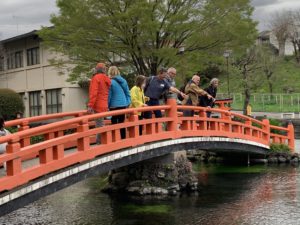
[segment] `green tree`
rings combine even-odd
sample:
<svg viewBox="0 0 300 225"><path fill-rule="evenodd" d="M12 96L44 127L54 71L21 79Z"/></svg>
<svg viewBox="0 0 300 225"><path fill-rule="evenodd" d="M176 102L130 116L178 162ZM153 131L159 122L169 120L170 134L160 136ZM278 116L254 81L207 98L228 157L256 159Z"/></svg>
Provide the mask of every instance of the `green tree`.
<svg viewBox="0 0 300 225"><path fill-rule="evenodd" d="M242 81L242 86L244 98L243 110L243 114L246 115L246 111L247 107L250 102L251 92L256 89L262 85L261 78L258 74L260 73L258 73L262 68L262 64L259 57L258 50L257 46L250 47L252 48L247 49L245 53L236 58L235 62L233 64L234 66L238 71L241 75Z"/></svg>
<svg viewBox="0 0 300 225"><path fill-rule="evenodd" d="M22 112L23 114L24 109L24 105L22 100L19 94L18 94L14 91L10 89L0 89L0 116L3 116L5 120L15 119L17 113Z"/></svg>
<svg viewBox="0 0 300 225"><path fill-rule="evenodd" d="M60 11L58 15L53 15L51 21L55 26L51 28L43 28L39 33L45 44L54 51L69 56L56 59L51 62L61 68L67 65L74 65L70 75L70 81L76 81L82 73L86 73L100 60L112 62L115 55L132 68L132 70L140 74L156 74L158 66L176 66L180 72L199 71L200 67L210 61L214 61L223 54L224 49L232 48L239 52L239 49L246 48L253 44L256 36L256 23L252 21L251 16L253 9L250 5L248 0L168 0L164 1L152 0L56 0ZM179 54L179 49L184 47L184 54Z"/></svg>
<svg viewBox="0 0 300 225"><path fill-rule="evenodd" d="M256 47L257 51L257 56L261 64L263 73L264 74L268 84L269 92L271 95L272 97L273 89L273 85L275 81L275 78L274 73L276 69L276 67L279 61L278 57L276 55L276 51L272 45L270 44L260 44L262 45Z"/></svg>

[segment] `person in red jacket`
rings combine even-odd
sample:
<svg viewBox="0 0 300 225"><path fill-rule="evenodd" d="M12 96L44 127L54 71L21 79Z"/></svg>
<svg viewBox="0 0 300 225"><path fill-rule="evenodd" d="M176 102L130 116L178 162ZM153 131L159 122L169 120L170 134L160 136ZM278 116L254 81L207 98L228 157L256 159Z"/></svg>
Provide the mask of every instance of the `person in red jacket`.
<svg viewBox="0 0 300 225"><path fill-rule="evenodd" d="M98 63L96 67L96 71L92 78L90 82L89 93L88 113L97 113L104 112L108 111L108 102L109 90L111 85L111 81L110 79L106 74L106 67L104 63ZM102 127L103 125L103 118L100 118L96 120L96 127ZM98 133L96 136L96 143L100 145L100 136Z"/></svg>

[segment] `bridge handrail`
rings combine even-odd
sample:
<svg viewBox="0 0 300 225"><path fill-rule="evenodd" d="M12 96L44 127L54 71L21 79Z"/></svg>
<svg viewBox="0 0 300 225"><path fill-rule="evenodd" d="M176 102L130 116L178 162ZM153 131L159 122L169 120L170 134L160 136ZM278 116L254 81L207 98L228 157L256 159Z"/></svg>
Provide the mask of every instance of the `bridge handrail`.
<svg viewBox="0 0 300 225"><path fill-rule="evenodd" d="M270 145L270 139L276 143L288 143L291 147L293 144L293 133L292 126L288 127L287 137L283 135L279 136L270 134L270 125L268 120L258 121L248 117L223 110L189 106L177 106L175 99L168 100L168 105L137 108L132 108L89 115L85 115L22 131L0 138L0 143L8 142L6 153L0 155L0 163L7 163L7 171L6 176L0 178L0 192L4 190L8 190L23 184L38 177L74 164L80 162L91 159L110 152L121 149L161 140L200 136L216 136L242 139L256 142L265 145ZM89 124L92 120L120 114L126 114L129 116L128 120L121 124L117 124L90 129ZM48 139L40 143L26 146L22 146L20 142L22 138L26 138L43 133L48 132ZM138 112L153 110L165 110L165 117L141 120L138 119ZM24 169L22 167L22 157L30 154L35 154L39 156L39 165ZM52 130L59 130L63 131L66 127L75 125L77 126L75 133L66 135L62 134L55 136ZM197 116L191 117L178 117L178 110L195 110ZM77 147L76 152L66 155L64 153L66 144L73 141ZM91 141L91 137L96 135L97 133L101 133L101 145L90 145ZM221 118L206 118L206 111L212 111L221 114ZM121 139L119 130L126 127L128 134L127 139ZM234 116L245 119L244 123L232 120L232 116ZM139 131L139 125L144 125L144 133L140 136ZM260 122L261 127L257 127L252 124ZM163 129L163 124L165 124L166 130Z"/></svg>
<svg viewBox="0 0 300 225"><path fill-rule="evenodd" d="M31 136L35 136L43 133L44 132L54 129L59 128L66 127L64 126L75 124L85 120L87 121L91 121L96 119L109 117L112 116L126 114L137 114L138 112L142 112L156 110L163 110L170 109L170 106L166 105L164 106L154 106L150 107L132 108L125 109L106 112L87 115L82 115L84 116L68 119L69 120L60 121L42 126L35 127L30 129L23 130L9 135L0 137L0 144L3 143L11 141L16 139L20 139Z"/></svg>
<svg viewBox="0 0 300 225"><path fill-rule="evenodd" d="M79 111L71 112L57 113L37 116L25 118L17 119L5 122L5 126L7 127L20 126L29 125L30 123L37 122L45 121L55 119L66 117L78 117L83 115L86 114L86 110L83 110Z"/></svg>

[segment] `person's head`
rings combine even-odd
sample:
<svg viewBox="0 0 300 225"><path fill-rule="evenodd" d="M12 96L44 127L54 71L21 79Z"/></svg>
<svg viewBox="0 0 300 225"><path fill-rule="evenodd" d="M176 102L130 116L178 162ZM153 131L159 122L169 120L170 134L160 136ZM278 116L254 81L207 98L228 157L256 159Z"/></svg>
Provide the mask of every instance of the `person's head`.
<svg viewBox="0 0 300 225"><path fill-rule="evenodd" d="M106 73L107 68L106 67L105 63L98 63L95 68L95 73Z"/></svg>
<svg viewBox="0 0 300 225"><path fill-rule="evenodd" d="M3 118L1 116L0 119L0 130L3 130L4 128L5 122Z"/></svg>
<svg viewBox="0 0 300 225"><path fill-rule="evenodd" d="M219 84L219 80L217 78L213 78L212 80L211 78L210 85L211 86L215 88L217 88Z"/></svg>
<svg viewBox="0 0 300 225"><path fill-rule="evenodd" d="M110 68L109 66L108 73L108 74L110 78L114 78L115 76L120 75L120 73L117 67L115 66L111 66Z"/></svg>
<svg viewBox="0 0 300 225"><path fill-rule="evenodd" d="M192 80L196 85L199 85L200 81L200 76L197 75L193 75Z"/></svg>
<svg viewBox="0 0 300 225"><path fill-rule="evenodd" d="M176 72L176 69L174 67L170 67L167 71L168 75L173 79L175 78L177 70Z"/></svg>
<svg viewBox="0 0 300 225"><path fill-rule="evenodd" d="M167 74L167 69L162 67L162 68L159 69L158 73L158 77L159 79L163 79L166 78Z"/></svg>
<svg viewBox="0 0 300 225"><path fill-rule="evenodd" d="M144 89L146 81L145 83L146 79L146 77L142 75L138 75L136 79L135 85L138 87L141 87L139 88Z"/></svg>

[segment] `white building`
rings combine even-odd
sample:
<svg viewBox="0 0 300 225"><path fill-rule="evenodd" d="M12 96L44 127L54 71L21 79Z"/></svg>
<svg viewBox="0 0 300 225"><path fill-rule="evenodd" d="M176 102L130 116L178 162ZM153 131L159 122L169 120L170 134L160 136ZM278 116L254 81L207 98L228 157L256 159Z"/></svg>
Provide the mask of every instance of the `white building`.
<svg viewBox="0 0 300 225"><path fill-rule="evenodd" d="M78 110L82 110L86 108L86 102L88 98L88 94L87 90L83 89L76 85L67 82L68 74L60 75L59 71L54 67L49 64L49 59L56 57L41 45L41 39L37 36L36 31L33 31L28 33L10 38L2 41L0 43L4 48L5 52L4 56L0 57L0 88L8 88L17 92L21 95L24 102L25 108L24 117L33 116L52 113Z"/></svg>
<svg viewBox="0 0 300 225"><path fill-rule="evenodd" d="M258 37L257 40L257 44L265 43L269 43L274 46L278 51L279 49L279 45L277 40L274 34L270 31L264 31L260 32ZM285 55L288 56L293 55L294 53L294 48L292 42L288 39L287 38L285 45Z"/></svg>

